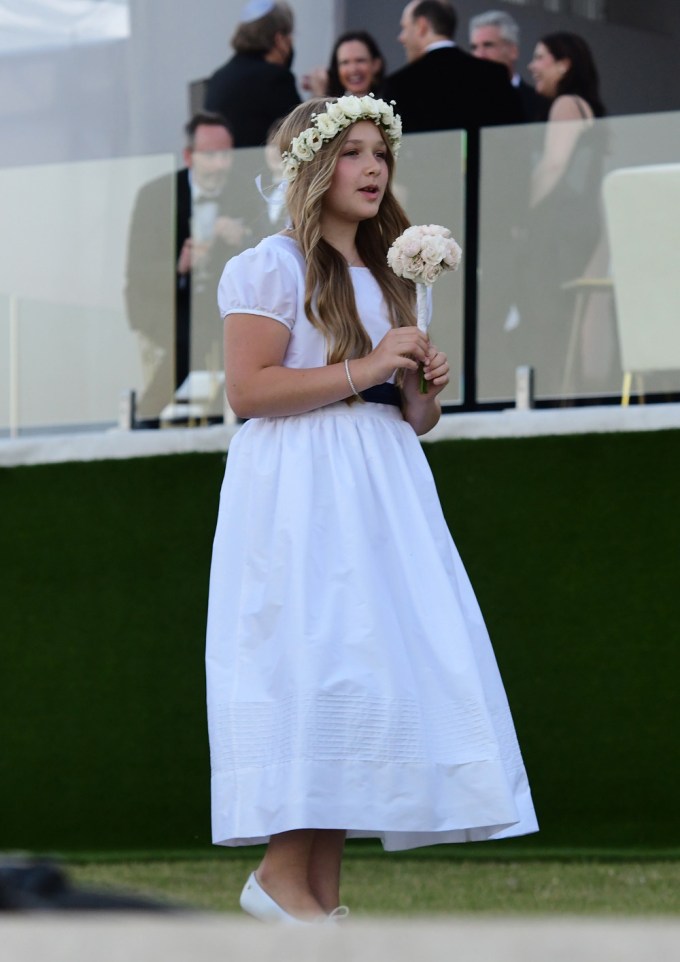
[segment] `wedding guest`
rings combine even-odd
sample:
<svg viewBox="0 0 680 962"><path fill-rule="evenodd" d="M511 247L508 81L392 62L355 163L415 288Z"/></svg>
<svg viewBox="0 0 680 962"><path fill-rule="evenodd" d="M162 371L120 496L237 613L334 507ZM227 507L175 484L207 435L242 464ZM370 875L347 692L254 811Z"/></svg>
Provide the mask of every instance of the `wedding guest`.
<svg viewBox="0 0 680 962"><path fill-rule="evenodd" d="M227 188L233 159L233 139L229 125L220 115L201 110L185 126L186 143L183 151L184 167L175 174L166 175L143 186L135 201L129 235L126 278L126 303L130 327L138 333L146 386L137 406L141 419L156 419L165 405L172 401L174 390L184 382L192 366L192 353L202 369L213 344L215 325L205 321L215 315L214 290L226 258L241 248L249 230L242 216L239 195ZM174 275L174 318L168 315L162 294L166 278Z"/></svg>
<svg viewBox="0 0 680 962"><path fill-rule="evenodd" d="M302 87L318 97L325 96L337 97L347 93L360 96L380 90L385 71L385 60L374 38L366 30L344 32L335 42L327 69L317 68L303 78Z"/></svg>
<svg viewBox="0 0 680 962"><path fill-rule="evenodd" d="M537 828L530 792L503 686L482 616L448 530L419 438L440 420L439 397L449 380L449 360L415 324L415 285L389 270L386 253L409 223L391 188L401 126L388 103L344 96L327 108L325 98L304 102L284 121L280 134L291 226L228 261L217 294L225 323L226 392L233 411L247 420L230 445L221 497L211 565L206 658L212 777L213 842L228 846L267 844L266 853L241 892L241 907L259 920L299 925L333 921L347 912L340 904L340 878L345 837L378 837L388 851L525 834ZM423 364L425 391L419 389L418 365Z"/></svg>
<svg viewBox="0 0 680 962"><path fill-rule="evenodd" d="M503 11L492 10L480 14L472 18L469 23L470 49L473 56L503 64L509 72L512 84L519 93L525 121L529 122L546 120L549 105L549 101L536 92L535 88L521 77L518 68L520 33L518 24L511 15Z"/></svg>
<svg viewBox="0 0 680 962"><path fill-rule="evenodd" d="M529 68L538 92L550 102L543 155L533 174L531 204L535 207L551 194L561 184L566 184L564 177L577 147L583 148L592 138L582 139L595 129L594 119L605 115L605 109L600 98L598 70L591 52L585 40L576 34L563 32L546 35L537 43ZM577 124L560 124L559 121L577 121Z"/></svg>
<svg viewBox="0 0 680 962"><path fill-rule="evenodd" d="M294 54L293 41L294 18L290 7L282 0L249 0L243 10L231 43L235 52L233 57L213 74L208 82L205 98L205 109L220 113L228 119L232 129L235 147L263 146L272 123L287 114L300 100L291 68Z"/></svg>
<svg viewBox="0 0 680 962"><path fill-rule="evenodd" d="M566 31L546 35L537 43L529 68L538 92L551 102L544 136L542 153L532 172L529 203L527 264L532 278L525 293L525 317L532 326L530 335L535 351L538 383L558 389L571 330L572 311L570 298L561 290L564 283L586 276L603 276L606 272L606 251L601 203L601 188L607 141L606 128L598 120L604 116L605 109L600 96L598 71L590 48L581 36Z"/></svg>
<svg viewBox="0 0 680 962"><path fill-rule="evenodd" d="M476 58L456 46L454 39L458 19L454 7L445 0L411 0L403 10L399 38L406 52L408 65L386 77L381 94L388 101L394 100L401 115L405 133L455 129L477 130L484 126L518 123L524 117L518 95L511 84L507 69L503 65Z"/></svg>

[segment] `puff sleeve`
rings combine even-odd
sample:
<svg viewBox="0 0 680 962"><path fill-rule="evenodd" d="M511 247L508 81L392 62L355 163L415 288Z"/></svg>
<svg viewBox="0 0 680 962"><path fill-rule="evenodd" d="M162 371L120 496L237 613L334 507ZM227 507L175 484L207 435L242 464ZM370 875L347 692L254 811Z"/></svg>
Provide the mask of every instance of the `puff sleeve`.
<svg viewBox="0 0 680 962"><path fill-rule="evenodd" d="M256 247L245 251L231 258L225 266L218 288L218 305L222 317L235 313L253 314L271 317L292 330L297 313L298 281L295 261L288 253L271 244L266 239Z"/></svg>

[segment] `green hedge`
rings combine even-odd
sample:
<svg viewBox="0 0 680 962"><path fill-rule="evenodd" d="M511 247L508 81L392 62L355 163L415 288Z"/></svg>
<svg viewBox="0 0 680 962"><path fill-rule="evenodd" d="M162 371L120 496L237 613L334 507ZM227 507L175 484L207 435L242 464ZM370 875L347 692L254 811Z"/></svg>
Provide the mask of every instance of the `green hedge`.
<svg viewBox="0 0 680 962"><path fill-rule="evenodd" d="M224 456L210 454L16 468L0 471L1 525L4 560L0 591L2 611L0 850L103 851L195 850L209 847L209 769L204 706L203 650L209 562ZM449 442L426 445L447 517L486 616L511 703L543 831L521 845L564 849L643 848L668 849L679 846L675 689L680 666L678 561L680 526L674 467L680 467L680 432ZM518 843L492 843L505 851Z"/></svg>

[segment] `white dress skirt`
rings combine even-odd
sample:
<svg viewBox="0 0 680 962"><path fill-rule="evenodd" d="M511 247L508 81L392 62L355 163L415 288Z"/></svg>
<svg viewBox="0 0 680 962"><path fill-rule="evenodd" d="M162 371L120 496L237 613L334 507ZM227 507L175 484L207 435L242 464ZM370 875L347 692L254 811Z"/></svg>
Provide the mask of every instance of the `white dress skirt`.
<svg viewBox="0 0 680 962"><path fill-rule="evenodd" d="M429 466L416 435L395 405L340 402L303 415L249 420L231 442L222 490L211 568L206 661L211 764L213 842L233 846L266 842L272 834L300 828L345 829L349 837L378 837L388 850L520 835L538 830L530 791L508 704L481 612L446 525ZM222 312L265 313L291 328L290 356L299 364L300 337L324 350L298 301L305 268L292 240L277 236L229 262L219 290ZM376 344L385 329L377 286L366 269L353 279L361 317ZM283 311L281 291L270 291L272 278L294 292Z"/></svg>

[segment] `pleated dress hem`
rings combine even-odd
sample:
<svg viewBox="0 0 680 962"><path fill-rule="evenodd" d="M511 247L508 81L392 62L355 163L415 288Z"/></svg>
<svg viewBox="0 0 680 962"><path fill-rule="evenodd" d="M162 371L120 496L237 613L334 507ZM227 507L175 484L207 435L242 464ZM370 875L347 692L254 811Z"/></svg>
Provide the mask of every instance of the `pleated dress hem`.
<svg viewBox="0 0 680 962"><path fill-rule="evenodd" d="M378 838L386 851L397 851L438 844L493 840L537 832L538 828L525 773L517 770L513 784L509 782L499 760L438 766L388 764L377 768L371 763L327 761L274 767L269 771L253 769L250 775L241 771L236 778L223 773L212 776L214 845L232 847L267 843L274 834L298 829L345 830L348 838ZM276 785L299 785L301 790L282 796ZM256 795L248 784L251 780L260 788ZM404 785L421 787L406 790ZM269 784L271 791L262 788Z"/></svg>

